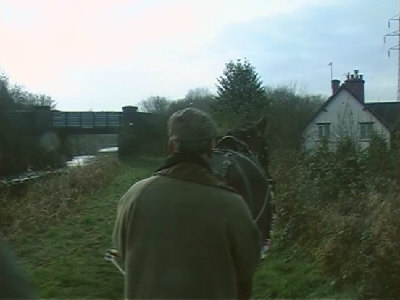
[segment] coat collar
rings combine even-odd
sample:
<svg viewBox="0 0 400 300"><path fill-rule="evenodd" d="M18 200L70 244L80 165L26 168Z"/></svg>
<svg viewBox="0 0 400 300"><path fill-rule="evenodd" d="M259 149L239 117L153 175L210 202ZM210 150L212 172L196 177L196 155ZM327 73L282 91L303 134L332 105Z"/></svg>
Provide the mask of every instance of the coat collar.
<svg viewBox="0 0 400 300"><path fill-rule="evenodd" d="M160 171L164 169L170 168L178 164L185 162L189 162L197 165L207 169L211 172L211 169L208 162L205 161L201 156L193 154L179 153L175 153L175 154L168 156L165 162L164 163L156 172Z"/></svg>
<svg viewBox="0 0 400 300"><path fill-rule="evenodd" d="M231 191L237 193L236 190L227 185L218 179L212 172L208 163L200 157L196 156L189 156L175 155L171 157L168 157L164 165L155 172L154 175L159 175L177 179L216 187Z"/></svg>

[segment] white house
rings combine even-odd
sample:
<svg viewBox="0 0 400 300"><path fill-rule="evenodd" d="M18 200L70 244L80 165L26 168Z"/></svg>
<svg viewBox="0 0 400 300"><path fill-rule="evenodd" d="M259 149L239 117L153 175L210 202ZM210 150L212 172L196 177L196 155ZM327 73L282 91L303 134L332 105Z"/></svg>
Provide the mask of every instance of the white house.
<svg viewBox="0 0 400 300"><path fill-rule="evenodd" d="M328 144L331 149L335 148L339 139L343 137L350 137L359 144L361 148L366 148L371 140L373 132L380 134L389 144L394 130L399 124L400 107L398 102L364 103L364 82L363 77L356 69L352 75L348 74L345 81L341 86L339 80L332 80L332 96L326 101L309 122L302 134L304 151L315 149L323 138L327 140Z"/></svg>

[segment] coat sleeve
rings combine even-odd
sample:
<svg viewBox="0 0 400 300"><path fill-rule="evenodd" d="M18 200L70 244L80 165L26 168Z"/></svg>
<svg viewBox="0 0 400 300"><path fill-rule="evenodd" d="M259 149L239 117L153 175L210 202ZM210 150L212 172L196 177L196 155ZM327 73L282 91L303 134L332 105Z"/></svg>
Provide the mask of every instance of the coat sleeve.
<svg viewBox="0 0 400 300"><path fill-rule="evenodd" d="M129 235L133 235L133 222L135 206L136 206L143 191L148 185L156 179L156 177L150 177L152 178L145 179L134 184L122 197L119 202L117 210L117 215L112 236L113 244L117 250L121 259L124 263L128 247L128 243Z"/></svg>
<svg viewBox="0 0 400 300"><path fill-rule="evenodd" d="M131 229L134 210L135 206L141 191L141 184L136 183L123 195L119 202L117 210L117 215L114 227L112 238L114 247L117 249L119 256L124 263L127 251L129 235L132 234L132 227Z"/></svg>
<svg viewBox="0 0 400 300"><path fill-rule="evenodd" d="M248 208L243 199L238 198L234 205L231 206L232 210L231 218L229 223L232 257L233 257L236 270L237 282L237 293L239 299L248 299L251 297L252 279L254 273L258 265L260 257L261 241L261 235L255 223L252 219Z"/></svg>
<svg viewBox="0 0 400 300"><path fill-rule="evenodd" d="M120 200L117 210L117 215L113 233L112 238L114 247L117 249L119 257L124 261L126 251L127 233L127 223L129 223L129 212L132 210L128 207L130 206L129 195L128 191Z"/></svg>

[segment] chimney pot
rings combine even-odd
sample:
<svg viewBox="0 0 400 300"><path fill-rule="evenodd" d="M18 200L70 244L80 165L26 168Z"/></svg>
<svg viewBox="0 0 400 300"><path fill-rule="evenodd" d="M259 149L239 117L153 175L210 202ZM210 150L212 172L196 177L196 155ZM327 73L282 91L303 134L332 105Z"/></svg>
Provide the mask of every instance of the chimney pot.
<svg viewBox="0 0 400 300"><path fill-rule="evenodd" d="M364 90L364 85L365 81L363 79L363 75L359 74L359 70L355 69L353 73L355 74L347 75L347 80L345 80L344 85L355 95L360 102L364 103L365 99Z"/></svg>

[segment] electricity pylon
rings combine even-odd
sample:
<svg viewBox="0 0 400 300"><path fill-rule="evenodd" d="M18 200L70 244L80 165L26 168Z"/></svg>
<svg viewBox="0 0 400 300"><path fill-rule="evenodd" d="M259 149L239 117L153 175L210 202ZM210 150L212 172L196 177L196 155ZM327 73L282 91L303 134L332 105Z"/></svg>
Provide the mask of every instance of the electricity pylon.
<svg viewBox="0 0 400 300"><path fill-rule="evenodd" d="M388 49L388 57L390 57L391 51L398 51L398 83L397 100L400 101L400 15L396 15L388 20L388 28L391 28L391 23L394 22L398 22L398 29L388 33L384 35L384 43L386 43L386 37L394 37L392 36L398 37L398 44L393 46Z"/></svg>

